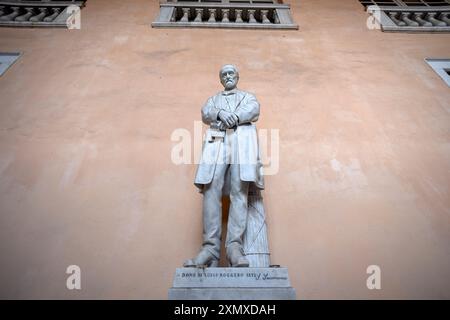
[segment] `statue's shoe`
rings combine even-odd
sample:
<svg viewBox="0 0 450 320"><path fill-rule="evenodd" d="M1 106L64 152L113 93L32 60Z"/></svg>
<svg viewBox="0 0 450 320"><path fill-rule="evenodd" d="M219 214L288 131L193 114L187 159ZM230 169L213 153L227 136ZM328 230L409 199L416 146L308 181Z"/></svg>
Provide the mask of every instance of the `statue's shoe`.
<svg viewBox="0 0 450 320"><path fill-rule="evenodd" d="M185 261L183 265L185 267L202 267L200 268L209 267L218 267L219 260L206 250L202 250L195 258Z"/></svg>
<svg viewBox="0 0 450 320"><path fill-rule="evenodd" d="M249 267L249 262L245 256L241 256L243 257L239 257L235 263L232 262L232 267Z"/></svg>
<svg viewBox="0 0 450 320"><path fill-rule="evenodd" d="M231 267L249 267L249 262L245 256L242 252L242 250L237 248L232 248L234 249L229 250L228 255L228 259L231 265Z"/></svg>

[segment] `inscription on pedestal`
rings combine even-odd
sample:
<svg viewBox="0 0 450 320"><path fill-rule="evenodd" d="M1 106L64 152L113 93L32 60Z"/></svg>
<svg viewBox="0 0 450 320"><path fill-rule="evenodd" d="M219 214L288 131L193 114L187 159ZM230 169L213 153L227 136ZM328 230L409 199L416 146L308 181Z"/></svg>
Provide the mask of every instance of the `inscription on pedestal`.
<svg viewBox="0 0 450 320"><path fill-rule="evenodd" d="M290 287L290 283L287 270L286 268L207 268L203 269L199 268L178 268L175 275L173 287L231 287L237 288L250 287Z"/></svg>

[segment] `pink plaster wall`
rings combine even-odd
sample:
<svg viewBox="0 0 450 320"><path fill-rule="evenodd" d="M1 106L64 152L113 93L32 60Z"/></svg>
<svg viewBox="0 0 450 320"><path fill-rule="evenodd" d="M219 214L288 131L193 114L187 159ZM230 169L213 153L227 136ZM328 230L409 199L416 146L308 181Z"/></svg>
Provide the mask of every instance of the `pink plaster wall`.
<svg viewBox="0 0 450 320"><path fill-rule="evenodd" d="M206 98L220 89L217 73L223 63L235 63L241 70L240 87L256 94L262 105L259 128L280 128L280 172L266 178L265 199L273 263L287 266L299 299L324 298L450 298L450 90L423 60L429 57L450 57L450 34L390 34L366 29L367 15L357 1L312 0L290 1L294 18L300 26L300 31L277 31L152 29L149 25L158 13L157 1L89 0L82 12L82 30L0 28L0 51L23 51L23 57L0 78L0 298L133 298L166 299L175 268L197 252L201 239L201 197L192 184L196 166L171 163L171 133L177 128L193 129L193 122L200 119L200 109ZM82 269L82 291L67 291L65 268L74 263ZM373 263L382 269L382 290L366 289L366 268Z"/></svg>

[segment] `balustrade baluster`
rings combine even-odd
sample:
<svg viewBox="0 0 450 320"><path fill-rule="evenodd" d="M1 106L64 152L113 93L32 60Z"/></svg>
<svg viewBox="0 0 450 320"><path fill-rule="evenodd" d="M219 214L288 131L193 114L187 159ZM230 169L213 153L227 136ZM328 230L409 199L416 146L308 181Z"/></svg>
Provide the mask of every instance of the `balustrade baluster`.
<svg viewBox="0 0 450 320"><path fill-rule="evenodd" d="M255 18L255 14L256 10L248 10L249 19L249 23L257 23L257 20Z"/></svg>
<svg viewBox="0 0 450 320"><path fill-rule="evenodd" d="M242 15L242 11L244 10L238 9L235 10L236 17L235 22L238 23L243 23Z"/></svg>
<svg viewBox="0 0 450 320"><path fill-rule="evenodd" d="M275 9L273 15L274 23L276 24L280 24L280 21L276 10Z"/></svg>
<svg viewBox="0 0 450 320"><path fill-rule="evenodd" d="M265 24L270 24L271 22L268 17L268 15L269 11L267 10L261 10L262 19L262 23Z"/></svg>
<svg viewBox="0 0 450 320"><path fill-rule="evenodd" d="M39 22L43 20L43 19L47 14L47 8L39 8L40 12L40 13L36 15L31 17L29 20L29 21L34 22Z"/></svg>
<svg viewBox="0 0 450 320"><path fill-rule="evenodd" d="M199 8L196 8L195 11L196 12L196 16L194 20L194 22L202 22L202 19L203 9Z"/></svg>
<svg viewBox="0 0 450 320"><path fill-rule="evenodd" d="M444 26L444 28L447 24L446 23L435 18L435 17L437 13L435 12L430 12L426 14L425 19L431 23L432 23L433 26Z"/></svg>
<svg viewBox="0 0 450 320"><path fill-rule="evenodd" d="M62 9L58 8L52 8L53 12L52 14L46 17L45 17L43 21L46 22L51 22L60 14L60 10Z"/></svg>
<svg viewBox="0 0 450 320"><path fill-rule="evenodd" d="M440 19L441 20L445 22L449 27L450 25L450 17L449 19L450 13L448 12L445 12L441 13L439 17Z"/></svg>
<svg viewBox="0 0 450 320"><path fill-rule="evenodd" d="M25 14L18 16L15 19L15 21L21 22L28 21L30 17L34 15L34 8L28 7L24 9L26 10L26 12Z"/></svg>
<svg viewBox="0 0 450 320"><path fill-rule="evenodd" d="M19 17L20 11L20 7L12 7L10 8L14 11L10 13L11 14L1 16L0 19L0 21L10 21L14 20L18 15Z"/></svg>
<svg viewBox="0 0 450 320"><path fill-rule="evenodd" d="M423 14L422 12L414 12L413 15L414 15L414 19L422 26L426 27L430 27L433 26L432 23L427 21L422 18Z"/></svg>
<svg viewBox="0 0 450 320"><path fill-rule="evenodd" d="M419 25L419 23L409 18L410 14L410 12L401 12L400 17L401 20L405 22L408 26L418 27Z"/></svg>
<svg viewBox="0 0 450 320"><path fill-rule="evenodd" d="M227 23L230 22L229 17L229 11L231 10L227 9L222 9L222 21L223 23Z"/></svg>
<svg viewBox="0 0 450 320"><path fill-rule="evenodd" d="M216 9L208 9L209 13L209 17L208 22L216 22Z"/></svg>
<svg viewBox="0 0 450 320"><path fill-rule="evenodd" d="M388 14L392 21L396 24L400 26L406 26L406 23L405 22L398 19L397 20L398 12L393 11L395 12L388 12Z"/></svg>
<svg viewBox="0 0 450 320"><path fill-rule="evenodd" d="M182 22L188 22L189 20L189 8L182 8L183 15L179 21Z"/></svg>

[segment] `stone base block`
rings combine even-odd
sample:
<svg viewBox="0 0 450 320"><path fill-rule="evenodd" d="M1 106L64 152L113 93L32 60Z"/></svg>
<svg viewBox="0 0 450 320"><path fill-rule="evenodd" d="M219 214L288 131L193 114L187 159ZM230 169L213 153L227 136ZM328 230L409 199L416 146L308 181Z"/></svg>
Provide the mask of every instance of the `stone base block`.
<svg viewBox="0 0 450 320"><path fill-rule="evenodd" d="M168 296L169 300L296 300L296 293L294 288L290 287L291 288L173 288L169 289L169 294Z"/></svg>
<svg viewBox="0 0 450 320"><path fill-rule="evenodd" d="M172 300L291 300L296 299L296 294L295 289L291 287L287 268L182 268L178 268L175 273L173 286L169 291L169 299Z"/></svg>

